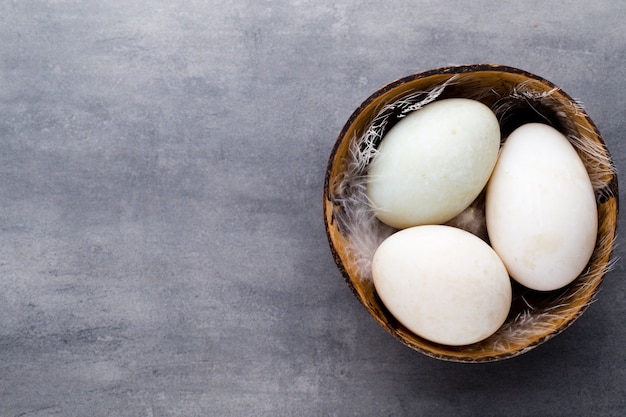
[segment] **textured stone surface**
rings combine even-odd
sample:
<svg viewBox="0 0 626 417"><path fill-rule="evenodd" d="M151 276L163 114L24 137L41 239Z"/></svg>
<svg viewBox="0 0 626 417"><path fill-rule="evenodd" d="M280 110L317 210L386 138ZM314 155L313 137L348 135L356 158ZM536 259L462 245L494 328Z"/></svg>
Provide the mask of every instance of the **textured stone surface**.
<svg viewBox="0 0 626 417"><path fill-rule="evenodd" d="M0 416L327 416L622 415L626 405L626 288L623 262L608 275L598 301L567 332L521 357L495 364L465 365L437 361L414 352L396 342L371 319L346 287L330 256L324 232L321 205L324 167L336 135L357 105L381 85L408 74L450 64L489 62L517 66L547 78L584 103L605 137L619 170L625 172L626 6L622 1L601 0L593 2L390 1L386 2L148 0L143 2L62 0L2 0L0 8ZM621 241L616 255L623 258L625 245Z"/></svg>

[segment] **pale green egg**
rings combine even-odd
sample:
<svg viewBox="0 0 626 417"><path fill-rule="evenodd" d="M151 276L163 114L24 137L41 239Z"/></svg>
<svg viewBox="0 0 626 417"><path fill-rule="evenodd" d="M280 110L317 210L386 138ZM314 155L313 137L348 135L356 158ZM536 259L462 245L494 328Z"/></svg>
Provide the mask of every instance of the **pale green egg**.
<svg viewBox="0 0 626 417"><path fill-rule="evenodd" d="M381 221L395 228L402 228L427 224L442 224L456 216L469 206L485 186L496 162L500 143L500 129L496 116L487 106L476 100L456 98L442 100L429 104L400 120L382 139L368 172L367 194L376 215Z"/></svg>

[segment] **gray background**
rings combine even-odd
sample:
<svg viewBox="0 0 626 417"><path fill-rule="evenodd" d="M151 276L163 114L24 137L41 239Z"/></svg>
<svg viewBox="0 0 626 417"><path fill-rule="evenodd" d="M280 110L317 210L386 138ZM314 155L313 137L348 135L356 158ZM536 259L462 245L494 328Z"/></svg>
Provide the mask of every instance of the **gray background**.
<svg viewBox="0 0 626 417"><path fill-rule="evenodd" d="M450 64L499 63L522 68L551 80L584 104L606 139L618 169L625 171L626 2L619 0L575 1L373 1L155 0L133 2L118 0L0 0L0 416L9 416L541 416L622 416L626 407L626 302L623 261L608 274L597 302L565 333L521 357L493 364L472 365L440 362L405 348L380 328L352 295L333 263L325 236L321 206L324 169L335 138L352 111L378 87L402 76ZM626 249L621 237L615 256L623 257Z"/></svg>

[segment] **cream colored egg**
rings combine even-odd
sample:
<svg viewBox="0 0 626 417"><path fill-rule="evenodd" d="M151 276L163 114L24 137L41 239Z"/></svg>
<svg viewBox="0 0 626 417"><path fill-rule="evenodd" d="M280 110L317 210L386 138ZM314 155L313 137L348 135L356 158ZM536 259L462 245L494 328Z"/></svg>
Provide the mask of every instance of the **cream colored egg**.
<svg viewBox="0 0 626 417"><path fill-rule="evenodd" d="M485 242L468 232L450 226L426 225L404 229L392 235L381 244L374 255L372 270L375 288L383 303L395 318L416 335L437 343L458 346L474 343L489 337L504 323L510 309L512 294L510 279L504 266L498 256Z"/></svg>
<svg viewBox="0 0 626 417"><path fill-rule="evenodd" d="M486 201L486 223L491 244L502 259L512 278L529 288L544 291L554 290L569 284L583 271L593 252L598 228L597 209L594 193L588 174L580 158L565 136L552 127L542 124L533 123L520 126L507 138L487 188Z"/></svg>
<svg viewBox="0 0 626 417"><path fill-rule="evenodd" d="M398 229L425 224L441 224L453 218L470 205L487 183L497 158L500 141L500 132L497 118L487 106L475 100L457 98L441 100L430 104L400 120L383 138L369 169L368 176L367 193L376 215L383 222Z"/></svg>

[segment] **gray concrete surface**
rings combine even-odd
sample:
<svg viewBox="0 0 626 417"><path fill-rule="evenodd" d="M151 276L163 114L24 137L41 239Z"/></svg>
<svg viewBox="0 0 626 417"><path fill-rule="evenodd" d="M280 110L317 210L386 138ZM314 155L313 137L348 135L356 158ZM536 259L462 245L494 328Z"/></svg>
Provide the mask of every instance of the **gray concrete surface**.
<svg viewBox="0 0 626 417"><path fill-rule="evenodd" d="M0 1L0 416L620 416L626 414L626 272L622 261L609 273L597 302L567 332L521 357L493 364L467 365L436 361L400 345L379 327L351 294L333 263L324 232L321 204L324 168L336 135L357 105L381 85L403 76L444 65L489 62L517 66L547 78L583 102L604 135L619 170L625 172L626 2L613 0L583 1L349 1L49 0ZM624 257L625 246L621 238L615 255Z"/></svg>

